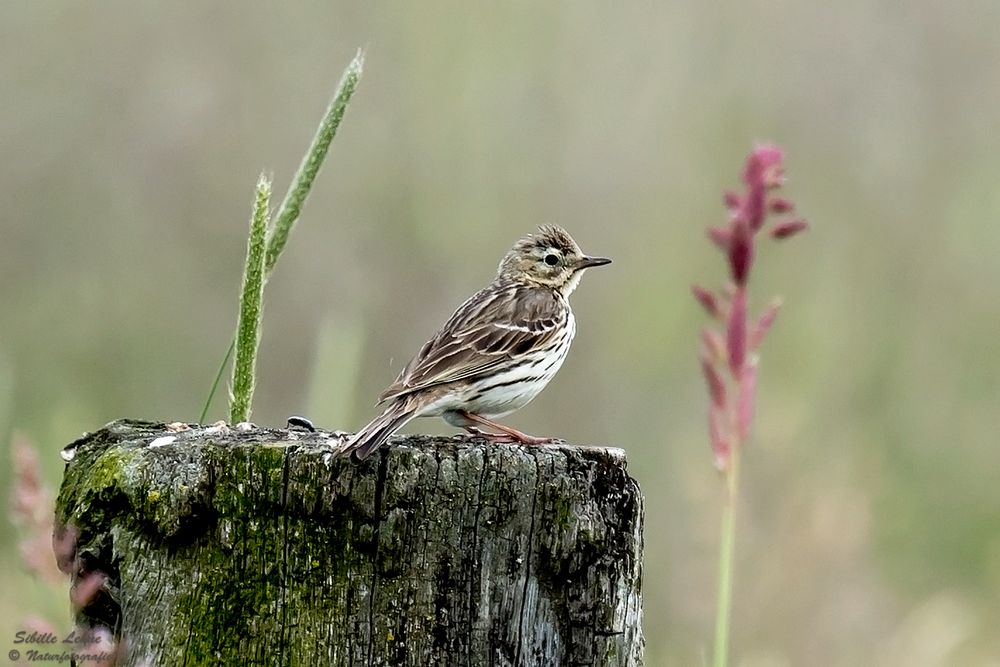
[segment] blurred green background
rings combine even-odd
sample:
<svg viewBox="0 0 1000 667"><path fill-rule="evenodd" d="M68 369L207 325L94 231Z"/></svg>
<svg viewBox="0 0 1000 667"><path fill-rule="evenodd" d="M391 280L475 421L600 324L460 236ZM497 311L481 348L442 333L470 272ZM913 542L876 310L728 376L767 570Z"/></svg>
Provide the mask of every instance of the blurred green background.
<svg viewBox="0 0 1000 667"><path fill-rule="evenodd" d="M698 665L709 652L722 484L712 466L704 418L706 401L695 353L704 316L687 291L692 281L718 286L726 274L703 228L724 220L721 189L736 186L744 157L757 140L775 141L787 151L788 194L814 226L805 236L762 247L751 293L755 310L780 293L786 304L763 351L756 431L746 456L737 548L733 651L740 665L1000 665L1000 262L1000 11L994 2L848 2L762 2L418 4L2 3L0 24L0 456L9 461L9 436L20 431L40 449L47 481L59 484L61 445L119 416L194 421L233 331L253 185L264 168L282 193L345 66L359 45L367 49L366 71L317 187L268 287L254 421L274 426L301 412L327 428L355 429L372 416L371 401L459 302L490 279L500 256L517 238L543 221L565 225L587 251L615 258L612 267L589 273L573 300L580 328L572 354L544 395L508 422L532 432L624 447L646 495L645 619L648 665ZM30 613L67 623L65 592L28 579L16 554L17 530L0 522L0 649ZM452 433L442 421L419 421L410 429ZM7 465L0 470L0 492L11 488ZM225 415L224 390L210 418Z"/></svg>

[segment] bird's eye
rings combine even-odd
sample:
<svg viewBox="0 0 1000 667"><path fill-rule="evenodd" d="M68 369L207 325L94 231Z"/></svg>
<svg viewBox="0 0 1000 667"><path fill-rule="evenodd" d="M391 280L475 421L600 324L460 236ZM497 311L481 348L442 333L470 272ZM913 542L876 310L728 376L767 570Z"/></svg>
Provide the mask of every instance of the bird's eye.
<svg viewBox="0 0 1000 667"><path fill-rule="evenodd" d="M549 253L544 257L544 261L547 265L552 266L556 266L559 262L559 257L553 253Z"/></svg>

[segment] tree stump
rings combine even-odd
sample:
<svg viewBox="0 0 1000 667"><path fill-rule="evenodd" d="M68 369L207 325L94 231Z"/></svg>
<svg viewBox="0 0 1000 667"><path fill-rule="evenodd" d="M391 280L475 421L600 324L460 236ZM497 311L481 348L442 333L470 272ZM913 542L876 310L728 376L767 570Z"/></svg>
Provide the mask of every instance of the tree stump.
<svg viewBox="0 0 1000 667"><path fill-rule="evenodd" d="M78 535L72 568L77 580L96 570L107 574L107 585L79 612L82 625L107 627L124 642L124 664L357 665L641 665L641 594L642 501L638 484L627 474L624 454L620 449L566 445L524 446L491 444L473 437L400 436L359 466L331 452L342 436L336 433L160 424L122 420L84 437L63 450L68 462L57 504L57 526L72 526Z"/></svg>

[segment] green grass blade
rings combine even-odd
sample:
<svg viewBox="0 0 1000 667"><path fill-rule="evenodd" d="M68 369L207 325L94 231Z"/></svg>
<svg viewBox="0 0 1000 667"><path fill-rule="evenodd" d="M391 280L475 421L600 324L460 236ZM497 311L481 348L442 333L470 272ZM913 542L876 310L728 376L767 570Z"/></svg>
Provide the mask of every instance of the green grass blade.
<svg viewBox="0 0 1000 667"><path fill-rule="evenodd" d="M233 354L235 347L235 337L231 340L223 360L218 369L209 392L198 419L198 423L205 423L206 418L216 391L227 366Z"/></svg>
<svg viewBox="0 0 1000 667"><path fill-rule="evenodd" d="M267 235L264 265L264 278L272 271L304 206L313 183L318 174L362 74L364 61L364 55L360 50L345 70L314 137L294 177L273 218L274 223ZM204 423L215 395L218 385L233 354L236 344L235 337L231 342L226 354L220 365L198 421Z"/></svg>
<svg viewBox="0 0 1000 667"><path fill-rule="evenodd" d="M315 179L320 170L332 141L337 131L362 74L364 59L364 54L360 50L345 70L318 129L285 195L274 216L274 224L268 236L265 272L269 273L273 270L278 257L285 247L289 235L299 217Z"/></svg>
<svg viewBox="0 0 1000 667"><path fill-rule="evenodd" d="M266 234L269 218L271 183L267 176L262 174L258 181L253 209L245 270L240 302L231 388L230 420L233 424L249 420L255 382L256 359L260 335L264 281L264 262L266 251Z"/></svg>

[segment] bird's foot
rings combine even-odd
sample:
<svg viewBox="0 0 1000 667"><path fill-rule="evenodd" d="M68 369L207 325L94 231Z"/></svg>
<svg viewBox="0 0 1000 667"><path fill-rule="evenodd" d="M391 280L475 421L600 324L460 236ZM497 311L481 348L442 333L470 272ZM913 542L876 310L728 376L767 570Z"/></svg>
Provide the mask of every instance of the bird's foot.
<svg viewBox="0 0 1000 667"><path fill-rule="evenodd" d="M466 412L462 413L467 419L490 427L502 433L492 433L484 431L474 426L466 426L465 428L469 433L486 439L491 442L498 443L518 443L528 445L535 445L550 444L558 441L558 439L546 437L540 437L529 435L511 427L500 424L475 414Z"/></svg>
<svg viewBox="0 0 1000 667"><path fill-rule="evenodd" d="M473 426L465 427L465 429L468 433L474 436L482 438L492 443L508 443L517 442L517 440L511 435L504 433L493 433L485 431Z"/></svg>

